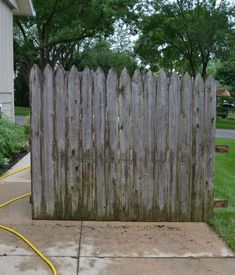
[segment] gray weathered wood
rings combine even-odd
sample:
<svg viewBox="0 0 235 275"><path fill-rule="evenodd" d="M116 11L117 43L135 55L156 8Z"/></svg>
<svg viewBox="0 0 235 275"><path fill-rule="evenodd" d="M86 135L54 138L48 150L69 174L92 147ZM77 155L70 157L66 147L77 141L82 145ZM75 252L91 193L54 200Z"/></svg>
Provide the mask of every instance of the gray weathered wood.
<svg viewBox="0 0 235 275"><path fill-rule="evenodd" d="M200 221L202 218L202 180L203 182L202 176L204 172L203 169L204 162L202 153L204 144L204 82L200 74L198 74L195 80L194 87L193 110L193 136L192 140L193 146L193 161L192 165L193 169L192 174L192 219L195 221Z"/></svg>
<svg viewBox="0 0 235 275"><path fill-rule="evenodd" d="M178 220L179 216L179 183L180 179L178 174L179 172L179 144L180 116L180 102L181 98L180 91L180 81L178 76L174 72L170 78L169 91L169 152L170 156L169 161L169 180L168 178L169 186L168 190L169 194L169 211L168 215L170 220Z"/></svg>
<svg viewBox="0 0 235 275"><path fill-rule="evenodd" d="M107 92L106 90L107 96L107 114L106 135L107 145L105 158L107 158L106 168L107 172L106 177L107 184L107 188L108 192L107 191L106 197L107 205L109 209L109 213L115 217L118 215L119 202L116 200L118 199L116 195L117 191L118 163L118 158L117 160L118 152L118 105L117 101L118 85L118 78L116 73L111 69L108 74L107 79Z"/></svg>
<svg viewBox="0 0 235 275"><path fill-rule="evenodd" d="M66 128L66 114L67 92L67 76L62 66L60 66L56 72L55 81L55 150L55 170L56 168L55 175L55 189L56 211L58 216L66 218L66 205L67 201L65 200L66 184L66 163L67 165L66 146L67 137Z"/></svg>
<svg viewBox="0 0 235 275"><path fill-rule="evenodd" d="M157 99L156 112L157 120L156 129L157 139L156 144L157 151L156 158L156 170L157 179L156 177L157 188L158 204L156 207L158 211L157 214L160 220L167 220L168 212L168 207L169 199L168 201L169 183L169 152L168 141L169 119L169 92L168 83L169 81L165 73L166 72L161 72L161 73L157 81Z"/></svg>
<svg viewBox="0 0 235 275"><path fill-rule="evenodd" d="M67 186L68 188L67 192L68 196L68 200L69 208L71 212L71 216L75 216L79 217L81 208L82 194L82 166L81 157L80 130L80 116L81 112L80 105L80 81L79 74L76 67L73 66L68 76L68 111L67 115L68 129L67 135L68 139L68 149L67 154L68 164L67 168L68 178L67 177L68 182Z"/></svg>
<svg viewBox="0 0 235 275"><path fill-rule="evenodd" d="M133 171L134 203L133 207L135 219L142 219L143 215L143 192L145 179L144 170L144 145L143 147L144 141L144 102L143 85L143 81L142 76L140 72L136 70L133 76L132 81L132 111L131 109L132 117L132 122L133 154Z"/></svg>
<svg viewBox="0 0 235 275"><path fill-rule="evenodd" d="M41 203L42 197L42 191L41 158L41 150L42 150L40 141L41 133L41 72L36 64L31 68L30 76L30 80L31 114L31 171L32 185L33 209L32 214L33 212L33 218L38 218L44 215Z"/></svg>
<svg viewBox="0 0 235 275"><path fill-rule="evenodd" d="M131 135L131 119L130 115L131 109L131 80L127 70L125 68L121 74L119 82L119 91L118 95L119 111L119 132L120 154L120 182L119 187L120 185L120 199L121 207L124 213L127 217L131 215L131 201L127 200L132 196L132 176L133 178L132 169L132 163L131 159L132 157L131 153L132 145L131 147L132 142Z"/></svg>
<svg viewBox="0 0 235 275"><path fill-rule="evenodd" d="M82 135L82 163L83 169L82 167L83 172L82 177L83 191L83 195L84 215L90 216L94 210L94 193L93 193L95 185L93 177L94 176L93 165L93 108L92 104L93 88L93 80L91 71L87 67L83 72L81 86L82 100L82 104L81 108L82 112L81 124L82 128L81 127Z"/></svg>
<svg viewBox="0 0 235 275"><path fill-rule="evenodd" d="M192 184L191 178L192 174L192 167L191 169L192 163L192 107L193 83L191 78L188 73L184 75L182 80L181 91L181 118L179 132L179 167L179 192L180 210L180 214L179 216L180 220L190 221L191 217L191 194L192 188L191 184Z"/></svg>
<svg viewBox="0 0 235 275"><path fill-rule="evenodd" d="M194 80L187 74L180 79L174 72L169 79L163 71L157 78L151 71L143 75L137 70L131 79L126 69L123 70L119 79L116 73L111 69L106 77L100 67L94 72L87 68L80 74L74 66L68 74L59 66L55 76L50 66L46 66L42 76L38 67L34 66L30 74L31 108L32 113L31 122L32 178L33 210L33 219L71 219L165 221L207 221L211 215L213 207L215 110L216 90L214 78L208 78L205 83L199 74Z"/></svg>
<svg viewBox="0 0 235 275"><path fill-rule="evenodd" d="M203 192L204 197L203 199L204 203L203 210L204 208L203 215L203 220L206 221L209 219L212 214L213 206L213 202L214 180L214 163L215 149L214 151L215 145L215 131L216 109L216 86L215 81L213 77L209 77L205 83L205 146L206 150L205 167L205 177L204 181Z"/></svg>
<svg viewBox="0 0 235 275"><path fill-rule="evenodd" d="M101 68L98 68L93 76L94 80L94 137L95 159L95 171L96 197L97 203L96 208L98 213L101 217L105 217L106 213L106 199L105 195L106 191L105 180L105 168L104 149L105 135L104 137L105 131L105 87L105 77L104 73Z"/></svg>
<svg viewBox="0 0 235 275"><path fill-rule="evenodd" d="M51 67L47 65L44 70L43 75L43 85L42 104L43 108L42 117L42 124L41 122L42 128L42 156L43 154L42 169L43 191L44 195L43 200L45 200L44 204L45 204L47 215L53 216L54 212L55 199L54 194L55 196L54 183L54 158L53 154L54 136L53 130L54 124L54 102L53 87L54 81L53 77L54 77Z"/></svg>
<svg viewBox="0 0 235 275"><path fill-rule="evenodd" d="M155 164L154 160L155 158L155 140L157 139L155 126L156 128L156 78L150 70L145 76L144 83L144 90L145 100L144 105L145 103L144 109L145 113L144 114L144 139L145 161L145 170L146 176L143 193L143 201L144 207L146 211L145 215L146 219L153 219L153 209L156 202L156 185L154 176Z"/></svg>

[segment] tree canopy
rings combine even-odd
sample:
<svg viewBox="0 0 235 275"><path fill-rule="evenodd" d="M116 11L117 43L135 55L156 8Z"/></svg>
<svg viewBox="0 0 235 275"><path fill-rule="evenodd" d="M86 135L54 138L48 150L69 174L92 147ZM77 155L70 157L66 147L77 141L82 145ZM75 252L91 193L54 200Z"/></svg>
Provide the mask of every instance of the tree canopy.
<svg viewBox="0 0 235 275"><path fill-rule="evenodd" d="M120 18L125 22L132 20L133 14L131 11L137 0L81 0L77 1L67 0L50 0L44 1L38 0L34 0L34 4L36 12L36 16L31 18L15 17L15 55L16 65L22 65L29 69L35 61L43 68L48 62L53 68L59 62L66 67L71 65L73 62L74 53L82 49L89 40L101 36L105 37L113 33L115 21Z"/></svg>
<svg viewBox="0 0 235 275"><path fill-rule="evenodd" d="M155 0L151 3L154 10L151 14L145 14L139 21L138 26L140 30L140 37L136 44L135 50L144 63L150 65L155 71L162 67L170 71L175 70L181 72L188 71L194 78L197 72L201 72L202 76L205 77L208 65L211 59L221 59L230 46L233 25L229 18L234 12L234 8L226 1L222 1L218 4L213 0L193 0L161 1Z"/></svg>

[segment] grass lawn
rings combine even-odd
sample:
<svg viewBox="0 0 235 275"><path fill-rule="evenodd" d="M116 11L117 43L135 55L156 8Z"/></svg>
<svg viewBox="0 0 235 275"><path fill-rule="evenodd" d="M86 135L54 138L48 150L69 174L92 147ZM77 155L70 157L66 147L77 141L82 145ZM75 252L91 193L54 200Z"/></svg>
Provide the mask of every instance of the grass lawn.
<svg viewBox="0 0 235 275"><path fill-rule="evenodd" d="M235 112L230 112L228 117L224 119L222 118L217 118L216 121L216 128L221 129L235 129Z"/></svg>
<svg viewBox="0 0 235 275"><path fill-rule="evenodd" d="M224 119L220 118L217 118L216 123L216 128L221 129L235 129L235 121L234 119L232 120L228 118Z"/></svg>
<svg viewBox="0 0 235 275"><path fill-rule="evenodd" d="M214 209L214 217L210 221L210 223L218 234L221 235L232 249L235 250L235 139L220 139L216 139L216 144L226 144L230 146L230 153L216 153L216 161L215 194L215 198L228 199L229 203L229 208L220 208Z"/></svg>
<svg viewBox="0 0 235 275"><path fill-rule="evenodd" d="M15 106L15 115L24 116L28 116L30 112L30 108L29 107L25 107Z"/></svg>

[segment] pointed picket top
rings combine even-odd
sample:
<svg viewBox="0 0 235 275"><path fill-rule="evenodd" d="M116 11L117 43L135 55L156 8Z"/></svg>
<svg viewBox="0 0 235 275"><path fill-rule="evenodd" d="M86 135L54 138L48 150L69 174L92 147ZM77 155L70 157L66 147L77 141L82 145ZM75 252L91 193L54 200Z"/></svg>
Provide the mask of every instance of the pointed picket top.
<svg viewBox="0 0 235 275"><path fill-rule="evenodd" d="M47 64L44 68L43 73L45 75L48 73L54 72L53 71L51 67L50 64Z"/></svg>
<svg viewBox="0 0 235 275"><path fill-rule="evenodd" d="M104 72L102 68L102 67L99 66L99 68L98 66L95 72L97 74L104 74Z"/></svg>
<svg viewBox="0 0 235 275"><path fill-rule="evenodd" d="M130 79L130 76L128 71L126 67L125 66L121 72L120 79L124 80L125 79Z"/></svg>
<svg viewBox="0 0 235 275"><path fill-rule="evenodd" d="M30 79L33 80L34 79L36 75L40 75L41 73L41 71L37 64L34 64L30 71Z"/></svg>
<svg viewBox="0 0 235 275"><path fill-rule="evenodd" d="M162 90L166 89L166 85L168 84L169 80L165 71L161 71L159 76L157 78L157 91L159 91L160 89L164 89Z"/></svg>
<svg viewBox="0 0 235 275"><path fill-rule="evenodd" d="M78 74L78 70L76 66L74 65L73 65L70 70L70 74Z"/></svg>
<svg viewBox="0 0 235 275"><path fill-rule="evenodd" d="M42 85L41 80L41 71L39 67L35 64L32 68L30 72L29 83L30 91L32 96L35 92L36 92L40 93L41 85Z"/></svg>
<svg viewBox="0 0 235 275"><path fill-rule="evenodd" d="M133 75L132 80L134 82L144 81L143 80L142 75L140 71L137 69L136 69Z"/></svg>
<svg viewBox="0 0 235 275"><path fill-rule="evenodd" d="M77 67L74 65L73 65L70 70L68 74L68 78L69 82L72 80L79 78L79 73Z"/></svg>
<svg viewBox="0 0 235 275"><path fill-rule="evenodd" d="M86 85L87 80L88 81L91 81L92 83L93 76L91 71L88 66L86 66L83 71L82 74L81 81L82 85Z"/></svg>
<svg viewBox="0 0 235 275"><path fill-rule="evenodd" d="M171 76L170 77L170 82L172 85L177 84L180 80L180 79L176 72L172 72Z"/></svg>
<svg viewBox="0 0 235 275"><path fill-rule="evenodd" d="M207 79L207 80L212 82L215 81L214 77L211 75L209 75Z"/></svg>
<svg viewBox="0 0 235 275"><path fill-rule="evenodd" d="M89 72L90 74L91 71L89 67L87 66L85 66L83 70L83 73L88 73Z"/></svg>
<svg viewBox="0 0 235 275"><path fill-rule="evenodd" d="M111 82L113 78L114 79L116 83L118 78L116 71L112 68L110 69L109 70L107 78L107 82Z"/></svg>
<svg viewBox="0 0 235 275"><path fill-rule="evenodd" d="M154 76L153 72L149 69L146 74L147 77L151 77Z"/></svg>
<svg viewBox="0 0 235 275"><path fill-rule="evenodd" d="M205 84L203 79L200 73L199 72L196 76L194 85L196 92L200 93L201 92L202 92L204 88L204 84Z"/></svg>
<svg viewBox="0 0 235 275"><path fill-rule="evenodd" d="M206 93L210 93L211 95L211 99L212 101L214 96L216 99L216 88L217 90L216 82L213 76L210 75L206 80L205 83L205 91Z"/></svg>
<svg viewBox="0 0 235 275"><path fill-rule="evenodd" d="M170 97L171 95L173 99L177 93L178 94L179 94L180 88L180 79L178 75L177 76L176 72L173 72L170 77L169 82L169 91ZM177 103L176 101L175 104ZM175 100L177 100L176 98Z"/></svg>
<svg viewBox="0 0 235 275"><path fill-rule="evenodd" d="M56 70L56 76L55 77L56 81L61 81L65 74L65 71L62 65L59 65L57 69Z"/></svg>
<svg viewBox="0 0 235 275"><path fill-rule="evenodd" d="M99 77L103 80L105 77L105 75L103 70L100 66L98 67L97 68L93 75L95 77Z"/></svg>
<svg viewBox="0 0 235 275"><path fill-rule="evenodd" d="M188 81L186 82L191 81L192 83L192 78L188 72L186 72L183 76L182 80L184 81Z"/></svg>
<svg viewBox="0 0 235 275"><path fill-rule="evenodd" d="M167 78L167 75L165 71L161 70L160 73L159 77L160 79L164 79Z"/></svg>
<svg viewBox="0 0 235 275"><path fill-rule="evenodd" d="M192 88L193 84L193 80L191 76L190 77L189 73L186 72L182 78L182 89L184 92L185 93L191 93Z"/></svg>
<svg viewBox="0 0 235 275"><path fill-rule="evenodd" d="M210 75L205 81L205 85L206 87L214 85L212 84L216 82L215 81L214 77Z"/></svg>
<svg viewBox="0 0 235 275"><path fill-rule="evenodd" d="M131 79L129 74L126 68L124 68L121 73L119 81L119 90L122 91L126 88L124 87L128 87L129 86L130 88Z"/></svg>

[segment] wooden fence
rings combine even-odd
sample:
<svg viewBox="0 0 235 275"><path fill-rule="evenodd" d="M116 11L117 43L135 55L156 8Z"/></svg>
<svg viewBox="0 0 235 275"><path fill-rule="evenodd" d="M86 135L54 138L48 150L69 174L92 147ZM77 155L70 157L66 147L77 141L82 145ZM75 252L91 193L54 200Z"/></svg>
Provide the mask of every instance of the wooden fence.
<svg viewBox="0 0 235 275"><path fill-rule="evenodd" d="M30 81L31 93L31 137L33 214L33 219L76 219L99 220L160 221L198 221L207 220L211 213L213 204L214 150L216 90L214 79L210 77L204 82L199 74L194 81L187 73L182 78L173 73L169 79L163 71L158 78L150 71L144 76L137 70L131 78L125 68L119 76L111 69L106 77L100 67L94 72L86 68L81 74L74 66L68 73L60 66L55 74L48 65L42 73L35 65L31 71Z"/></svg>

